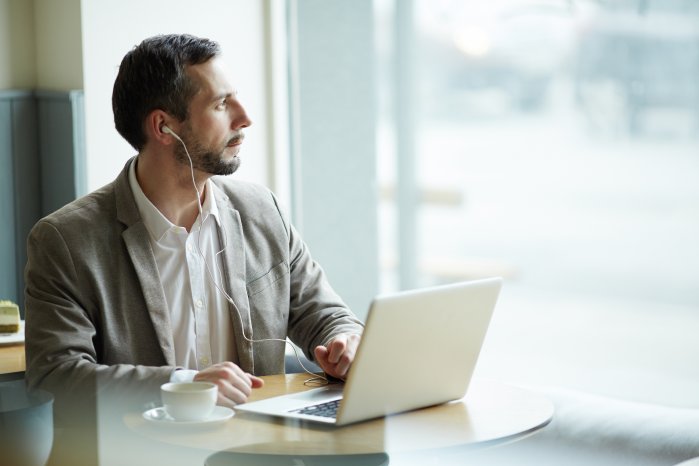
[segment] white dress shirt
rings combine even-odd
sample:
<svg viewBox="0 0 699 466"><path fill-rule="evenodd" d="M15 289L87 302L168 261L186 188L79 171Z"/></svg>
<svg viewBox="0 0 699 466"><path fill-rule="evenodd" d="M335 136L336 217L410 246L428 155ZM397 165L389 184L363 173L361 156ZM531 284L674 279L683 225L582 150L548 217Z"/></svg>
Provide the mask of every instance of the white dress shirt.
<svg viewBox="0 0 699 466"><path fill-rule="evenodd" d="M217 289L213 282L224 288L221 260L217 254L220 250L219 232L221 228L218 210L213 193L215 186L208 179L205 186L205 198L202 208L202 215L198 216L190 231L171 222L158 210L144 194L137 180L135 172L136 163L131 163L129 176L130 184L139 211L148 232L169 311L175 349L176 365L190 370L174 371L172 380L190 380L196 372L218 362L236 360L229 306L222 292ZM206 270L207 265L211 275Z"/></svg>

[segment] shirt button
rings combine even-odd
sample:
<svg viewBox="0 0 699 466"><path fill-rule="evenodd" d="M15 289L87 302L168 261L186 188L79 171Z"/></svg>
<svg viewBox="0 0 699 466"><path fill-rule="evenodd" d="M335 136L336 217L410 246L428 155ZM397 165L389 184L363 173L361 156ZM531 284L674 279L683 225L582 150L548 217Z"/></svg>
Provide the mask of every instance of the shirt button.
<svg viewBox="0 0 699 466"><path fill-rule="evenodd" d="M209 359L206 357L202 357L200 361L202 365L208 365L209 363Z"/></svg>
<svg viewBox="0 0 699 466"><path fill-rule="evenodd" d="M197 300L195 304L196 307L201 308L203 306L203 302L201 300Z"/></svg>

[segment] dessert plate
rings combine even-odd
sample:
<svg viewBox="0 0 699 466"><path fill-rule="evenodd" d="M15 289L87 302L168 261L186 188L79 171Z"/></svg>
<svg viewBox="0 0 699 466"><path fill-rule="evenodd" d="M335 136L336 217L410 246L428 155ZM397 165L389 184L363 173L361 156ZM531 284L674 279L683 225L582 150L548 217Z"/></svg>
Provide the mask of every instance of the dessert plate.
<svg viewBox="0 0 699 466"><path fill-rule="evenodd" d="M4 345L8 345L22 343L25 341L24 327L25 323L23 319L20 322L20 329L18 333L0 333L0 346Z"/></svg>

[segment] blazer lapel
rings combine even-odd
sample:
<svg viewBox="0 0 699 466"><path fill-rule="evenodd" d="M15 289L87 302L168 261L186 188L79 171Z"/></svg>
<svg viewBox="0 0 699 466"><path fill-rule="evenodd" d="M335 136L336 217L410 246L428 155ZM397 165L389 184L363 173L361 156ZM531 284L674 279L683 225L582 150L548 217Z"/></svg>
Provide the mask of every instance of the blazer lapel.
<svg viewBox="0 0 699 466"><path fill-rule="evenodd" d="M228 197L216 186L214 192L217 205L219 209L222 231L226 233L225 239L219 231L221 245L228 245L223 252L222 257L224 276L228 292L235 304L229 303L229 308L238 357L239 366L247 372L254 373L254 363L253 344L245 338L253 339L249 302L247 294L245 258L243 246L244 242L242 226L239 213L233 206ZM215 186L212 182L209 186Z"/></svg>
<svg viewBox="0 0 699 466"><path fill-rule="evenodd" d="M117 179L115 185L117 218L128 227L122 234L129 255L133 264L154 329L167 364L172 366L176 365L173 335L167 304L159 278L159 274L148 238L148 233L137 209L129 182L128 174L130 164L135 162L135 158L131 158Z"/></svg>

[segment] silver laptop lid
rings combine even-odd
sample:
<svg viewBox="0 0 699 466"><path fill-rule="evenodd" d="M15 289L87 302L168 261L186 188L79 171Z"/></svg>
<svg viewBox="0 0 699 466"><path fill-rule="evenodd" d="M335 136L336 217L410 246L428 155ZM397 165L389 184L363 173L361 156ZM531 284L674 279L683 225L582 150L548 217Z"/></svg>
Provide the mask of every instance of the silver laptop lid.
<svg viewBox="0 0 699 466"><path fill-rule="evenodd" d="M460 398L466 393L501 285L501 280L497 278L423 289L375 298L369 313L366 328L345 386L334 385L307 391L278 396L236 406L236 410L247 412L342 425L433 405ZM299 409L343 396L337 419L299 413Z"/></svg>
<svg viewBox="0 0 699 466"><path fill-rule="evenodd" d="M337 419L337 425L341 425L437 404L463 397L469 385L502 283L499 277L404 292L375 298L368 315L365 332L345 385L344 396Z"/></svg>

